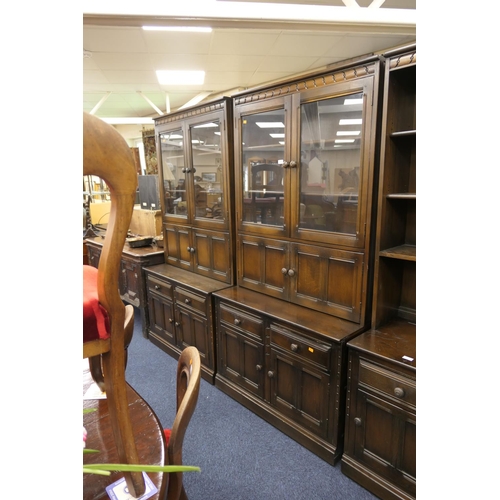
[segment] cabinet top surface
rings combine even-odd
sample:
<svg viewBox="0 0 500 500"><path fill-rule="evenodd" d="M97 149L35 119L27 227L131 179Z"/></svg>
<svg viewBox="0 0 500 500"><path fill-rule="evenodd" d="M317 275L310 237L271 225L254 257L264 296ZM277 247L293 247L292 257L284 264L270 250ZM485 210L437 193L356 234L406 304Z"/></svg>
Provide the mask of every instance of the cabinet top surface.
<svg viewBox="0 0 500 500"><path fill-rule="evenodd" d="M336 341L341 341L361 330L359 324L353 323L336 317L283 301L279 299L267 296L242 287L234 286L217 292L213 295L220 298L248 308L259 314L265 314L271 316L275 319L284 321L302 329L306 329L320 334Z"/></svg>
<svg viewBox="0 0 500 500"><path fill-rule="evenodd" d="M362 352L393 361L405 366L416 368L416 325L402 320L397 320L389 324L383 326L376 330L370 330L356 337L348 342L348 346Z"/></svg>
<svg viewBox="0 0 500 500"><path fill-rule="evenodd" d="M125 243L122 254L129 255L136 257L143 257L156 254L163 254L165 250L155 247L151 246L135 248L131 248ZM104 237L98 236L94 237L85 239L86 243L94 244L101 247L104 245Z"/></svg>
<svg viewBox="0 0 500 500"><path fill-rule="evenodd" d="M222 289L231 286L225 283L199 275L193 272L182 269L166 264L157 264L159 265L149 266L144 269L147 274L151 274L161 278L171 279L181 284L206 293L211 293Z"/></svg>

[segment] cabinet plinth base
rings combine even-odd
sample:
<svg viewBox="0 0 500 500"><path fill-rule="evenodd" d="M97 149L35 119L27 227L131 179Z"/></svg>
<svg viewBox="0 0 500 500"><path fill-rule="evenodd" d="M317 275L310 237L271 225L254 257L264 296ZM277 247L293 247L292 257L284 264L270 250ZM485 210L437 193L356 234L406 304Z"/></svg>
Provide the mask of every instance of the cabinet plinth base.
<svg viewBox="0 0 500 500"><path fill-rule="evenodd" d="M395 487L392 483L388 482L383 478L373 472L352 458L344 454L341 461L341 472L351 479L365 488L383 500L413 500L416 498L409 494Z"/></svg>
<svg viewBox="0 0 500 500"><path fill-rule="evenodd" d="M303 428L263 401L246 392L230 381L221 376L217 373L215 377L215 386L232 398L295 441L331 465L335 465L340 459L342 452L341 447L336 447Z"/></svg>

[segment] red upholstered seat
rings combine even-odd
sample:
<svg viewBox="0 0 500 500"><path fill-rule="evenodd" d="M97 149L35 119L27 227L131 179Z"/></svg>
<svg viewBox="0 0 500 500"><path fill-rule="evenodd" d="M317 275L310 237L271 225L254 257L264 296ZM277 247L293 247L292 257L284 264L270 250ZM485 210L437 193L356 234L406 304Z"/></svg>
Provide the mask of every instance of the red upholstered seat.
<svg viewBox="0 0 500 500"><path fill-rule="evenodd" d="M106 310L99 304L97 286L97 282L98 270L92 266L84 265L83 268L83 342L87 342L100 339L104 340L109 338L109 319Z"/></svg>

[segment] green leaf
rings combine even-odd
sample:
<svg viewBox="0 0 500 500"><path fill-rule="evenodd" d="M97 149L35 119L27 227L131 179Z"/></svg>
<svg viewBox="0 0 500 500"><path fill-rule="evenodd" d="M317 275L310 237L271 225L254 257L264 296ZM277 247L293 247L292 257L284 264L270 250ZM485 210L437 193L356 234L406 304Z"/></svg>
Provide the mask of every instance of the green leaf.
<svg viewBox="0 0 500 500"><path fill-rule="evenodd" d="M83 467L83 473L89 473L101 475L110 476L111 474L111 472L107 471L94 469L90 469L86 467Z"/></svg>
<svg viewBox="0 0 500 500"><path fill-rule="evenodd" d="M109 471L134 472L188 472L195 471L200 472L201 468L194 466L185 466L183 465L179 466L175 465L159 466L150 465L114 464L88 464L83 467L92 473L94 470Z"/></svg>
<svg viewBox="0 0 500 500"><path fill-rule="evenodd" d="M97 408L84 408L83 410L83 414L86 414L91 413L97 411Z"/></svg>
<svg viewBox="0 0 500 500"><path fill-rule="evenodd" d="M91 449L87 448L83 448L83 452L84 454L89 453L97 453L101 451L99 450Z"/></svg>

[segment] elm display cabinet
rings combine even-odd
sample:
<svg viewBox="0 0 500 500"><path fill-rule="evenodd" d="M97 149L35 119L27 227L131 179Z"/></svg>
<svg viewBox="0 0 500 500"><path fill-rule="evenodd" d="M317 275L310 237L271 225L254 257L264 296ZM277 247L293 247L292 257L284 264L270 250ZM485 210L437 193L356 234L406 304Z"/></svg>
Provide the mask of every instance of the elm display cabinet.
<svg viewBox="0 0 500 500"><path fill-rule="evenodd" d="M334 464L340 458L343 443L345 402L346 342L361 331L357 324L316 311L312 317L309 309L291 304L285 306L283 301L240 287L230 287L213 293L216 305L217 355L217 372L215 378L215 385L236 400L329 463Z"/></svg>
<svg viewBox="0 0 500 500"><path fill-rule="evenodd" d="M411 45L385 54L385 72L382 115L380 159L380 170L375 247L374 286L371 329L348 343L348 390L345 451L342 460L342 471L382 499L411 499L416 497L416 77L416 45Z"/></svg>
<svg viewBox="0 0 500 500"><path fill-rule="evenodd" d="M178 359L183 349L188 346L194 346L199 350L202 364L202 377L213 385L216 368L215 341L215 331L213 309L213 293L228 286L218 281L199 276L194 273L163 264L145 268L147 289L148 311L150 320L148 326L148 337L151 342L176 359Z"/></svg>
<svg viewBox="0 0 500 500"><path fill-rule="evenodd" d="M147 338L149 319L149 315L147 305L147 299L145 274L144 269L149 266L159 264L164 262L164 255L163 250L153 247L131 248L125 243L120 264L119 285L120 295L123 301L140 309L142 321L142 330L143 336ZM88 261L91 266L98 267L104 240L100 237L94 237L85 239L88 252Z"/></svg>
<svg viewBox="0 0 500 500"><path fill-rule="evenodd" d="M160 194L162 211L165 263L228 284L234 284L234 250L233 151L232 128L232 104L230 98L223 98L208 103L172 113L155 119L155 131L159 169Z"/></svg>
<svg viewBox="0 0 500 500"><path fill-rule="evenodd" d="M328 72L313 73L270 87L259 88L233 96L234 106L237 286L215 293L217 321L217 363L216 386L331 464L339 460L343 449L347 360L346 342L368 327L371 301L371 230L380 62L379 56L369 56L334 65Z"/></svg>

